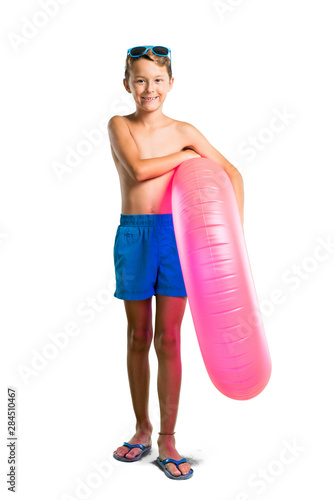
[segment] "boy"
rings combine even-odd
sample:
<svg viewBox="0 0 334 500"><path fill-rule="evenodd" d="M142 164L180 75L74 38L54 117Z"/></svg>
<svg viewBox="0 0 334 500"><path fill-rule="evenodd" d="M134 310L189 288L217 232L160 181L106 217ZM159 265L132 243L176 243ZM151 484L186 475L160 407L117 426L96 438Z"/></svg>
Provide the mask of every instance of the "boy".
<svg viewBox="0 0 334 500"><path fill-rule="evenodd" d="M223 157L194 126L168 117L162 113L163 103L174 82L172 75L168 48L156 46L130 48L127 55L125 77L123 81L126 91L132 94L136 105L136 112L126 116L115 116L110 119L108 126L112 155L119 175L122 198L121 216L115 239L114 254L116 281L116 290L114 296L123 300L128 321L127 334L128 344L127 365L130 389L136 420L136 432L130 440L114 452L114 458L123 461L136 461L151 448L152 425L148 416L149 382L150 375L148 356L153 335L151 301L152 295L156 295L156 311L154 335L154 345L158 359L158 392L161 417L161 425L158 441L159 455L157 462L170 479L189 479L193 473L188 462L180 456L175 447L174 429L176 422L181 382L180 329L186 305L187 298L177 250L172 219L171 190L174 169L183 161L198 156L210 158L222 166L230 178L235 194L242 223L244 198L242 177L236 168ZM213 100L216 94L206 91L197 91L198 99L210 95Z"/></svg>

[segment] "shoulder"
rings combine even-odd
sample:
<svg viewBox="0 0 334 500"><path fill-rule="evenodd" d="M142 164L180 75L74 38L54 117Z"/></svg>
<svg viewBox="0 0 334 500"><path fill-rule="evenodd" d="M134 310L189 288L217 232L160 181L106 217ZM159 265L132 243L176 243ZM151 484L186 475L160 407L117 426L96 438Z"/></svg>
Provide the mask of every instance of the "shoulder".
<svg viewBox="0 0 334 500"><path fill-rule="evenodd" d="M187 122L183 121L178 121L178 126L180 131L186 134L197 135L195 134L200 134L199 130L193 125Z"/></svg>
<svg viewBox="0 0 334 500"><path fill-rule="evenodd" d="M115 115L110 118L108 124L108 128L110 124L112 125L115 123L126 123L126 124L132 121L132 114L128 115Z"/></svg>
<svg viewBox="0 0 334 500"><path fill-rule="evenodd" d="M180 130L186 131L190 131L194 128L192 124L188 123L189 122L174 120L176 121L176 125L178 126Z"/></svg>
<svg viewBox="0 0 334 500"><path fill-rule="evenodd" d="M117 115L113 115L109 120L107 125L107 129L109 134L109 136L127 133L131 130L130 129L127 117L125 116Z"/></svg>
<svg viewBox="0 0 334 500"><path fill-rule="evenodd" d="M187 122L183 121L179 121L177 125L179 133L188 141L190 141L194 145L196 140L197 141L202 138L203 138L203 136L199 130L193 125Z"/></svg>
<svg viewBox="0 0 334 500"><path fill-rule="evenodd" d="M117 115L113 115L109 120L107 125L108 129L112 129L116 126L120 124L125 123L125 117L123 116Z"/></svg>

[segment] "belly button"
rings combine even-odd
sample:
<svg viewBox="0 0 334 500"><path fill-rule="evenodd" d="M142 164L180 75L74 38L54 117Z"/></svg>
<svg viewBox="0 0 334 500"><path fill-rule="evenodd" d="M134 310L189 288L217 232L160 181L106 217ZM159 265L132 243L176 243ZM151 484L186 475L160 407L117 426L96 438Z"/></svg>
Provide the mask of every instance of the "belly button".
<svg viewBox="0 0 334 500"><path fill-rule="evenodd" d="M156 212L155 211L153 208L149 211L152 213Z"/></svg>

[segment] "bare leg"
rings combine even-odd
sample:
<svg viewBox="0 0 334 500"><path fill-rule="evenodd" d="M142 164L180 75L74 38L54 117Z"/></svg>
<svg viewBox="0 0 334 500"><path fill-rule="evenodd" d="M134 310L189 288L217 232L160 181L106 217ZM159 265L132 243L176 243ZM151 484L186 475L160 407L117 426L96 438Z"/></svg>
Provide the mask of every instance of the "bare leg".
<svg viewBox="0 0 334 500"><path fill-rule="evenodd" d="M151 298L137 301L124 300L128 323L127 333L128 337L127 352L127 365L129 382L134 412L136 419L136 434L129 440L129 444L142 444L149 447L151 443L152 426L148 415L150 370L148 355L153 335L152 320ZM139 454L142 450L139 448L133 448L130 452L128 447L121 446L115 451L120 457L132 458Z"/></svg>
<svg viewBox="0 0 334 500"><path fill-rule="evenodd" d="M161 427L160 431L163 433L173 433L175 427L177 416L180 392L182 370L180 352L180 335L181 325L187 301L187 297L172 297L156 294L156 320L155 327L154 344L158 359L158 392L160 405L161 419ZM167 458L178 460L182 458L176 450L175 445L175 439L173 435L159 435L158 442L160 460ZM181 464L178 469L175 464L170 463L165 467L174 475L187 474L191 466L187 463Z"/></svg>

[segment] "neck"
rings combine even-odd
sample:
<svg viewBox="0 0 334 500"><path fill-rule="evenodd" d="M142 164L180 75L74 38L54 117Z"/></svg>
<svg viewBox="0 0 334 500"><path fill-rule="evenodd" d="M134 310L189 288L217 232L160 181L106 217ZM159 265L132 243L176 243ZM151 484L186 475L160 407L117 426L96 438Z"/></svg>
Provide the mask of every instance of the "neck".
<svg viewBox="0 0 334 500"><path fill-rule="evenodd" d="M166 116L162 113L162 109L159 107L158 109L151 112L148 112L143 110L139 108L136 109L136 111L133 116L135 117L136 121L140 123L144 126L149 128L157 126L159 123L163 122L166 118Z"/></svg>

